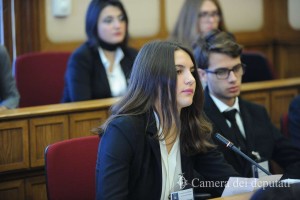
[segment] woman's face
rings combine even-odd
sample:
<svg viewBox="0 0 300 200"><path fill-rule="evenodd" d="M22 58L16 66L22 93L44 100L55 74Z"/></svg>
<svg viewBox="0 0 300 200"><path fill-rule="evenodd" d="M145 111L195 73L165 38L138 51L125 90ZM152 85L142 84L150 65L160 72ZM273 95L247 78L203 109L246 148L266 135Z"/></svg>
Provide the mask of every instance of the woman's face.
<svg viewBox="0 0 300 200"><path fill-rule="evenodd" d="M116 44L121 42L124 40L126 32L126 24L125 17L121 10L117 7L109 5L104 8L99 16L98 21L98 36L104 41L111 44Z"/></svg>
<svg viewBox="0 0 300 200"><path fill-rule="evenodd" d="M193 102L193 98L195 91L196 86L195 79L192 73L195 69L195 67L189 54L182 50L176 50L174 55L175 59L175 65L177 73L177 89L176 93L177 103L178 109L180 110L185 107L190 106Z"/></svg>
<svg viewBox="0 0 300 200"><path fill-rule="evenodd" d="M220 22L220 18L219 11L217 7L212 1L208 0L204 0L202 4L199 9L198 20L198 32L202 35L204 36L212 30L214 29L218 29L219 24Z"/></svg>

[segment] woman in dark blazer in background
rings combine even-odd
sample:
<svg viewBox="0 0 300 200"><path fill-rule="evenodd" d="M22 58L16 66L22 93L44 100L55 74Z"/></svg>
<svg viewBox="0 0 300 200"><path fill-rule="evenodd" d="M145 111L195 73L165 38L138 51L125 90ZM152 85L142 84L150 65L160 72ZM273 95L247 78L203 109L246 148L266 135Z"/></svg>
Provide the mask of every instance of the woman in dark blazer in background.
<svg viewBox="0 0 300 200"><path fill-rule="evenodd" d="M8 109L12 109L18 107L19 103L20 96L16 86L16 82L13 76L12 75L11 64L9 55L5 46L1 45L0 46L0 111Z"/></svg>
<svg viewBox="0 0 300 200"><path fill-rule="evenodd" d="M206 121L203 112L203 91L196 68L193 56L189 50L177 43L155 41L145 45L140 51L134 63L128 91L118 103L113 106L111 115L99 131L102 136L99 146L96 168L96 183L97 199L141 199L146 200L167 199L171 192L198 186L203 181L219 181L219 185L210 188L213 196L220 196L229 177L238 175L231 166L226 163L223 157L210 142L211 124ZM194 169L201 176L196 178L194 174ZM222 180L224 185L220 184Z"/></svg>
<svg viewBox="0 0 300 200"><path fill-rule="evenodd" d="M92 0L88 8L86 16L86 27L87 41L76 50L71 56L69 60L65 76L65 85L63 98L62 102L70 102L122 96L127 89L128 80L137 51L127 46L128 34L128 18L125 10L121 2L116 0Z"/></svg>

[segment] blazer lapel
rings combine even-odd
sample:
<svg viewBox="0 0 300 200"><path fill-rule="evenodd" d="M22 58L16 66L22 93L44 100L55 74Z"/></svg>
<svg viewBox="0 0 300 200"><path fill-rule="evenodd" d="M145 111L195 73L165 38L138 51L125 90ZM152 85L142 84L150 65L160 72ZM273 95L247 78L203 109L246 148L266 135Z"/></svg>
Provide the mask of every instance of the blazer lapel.
<svg viewBox="0 0 300 200"><path fill-rule="evenodd" d="M226 121L225 117L223 115L219 110L213 101L209 94L209 90L206 86L205 93L205 99L204 110L206 114L213 124L213 133L214 134L219 133L229 140L234 143L235 142L235 138ZM221 143L215 139L213 135L213 140L217 143L219 148L223 153L225 157L228 161L230 163L238 168L243 169L245 165L246 161L241 156L229 149L222 143Z"/></svg>
<svg viewBox="0 0 300 200"><path fill-rule="evenodd" d="M246 106L244 106L244 102L240 97L239 99L239 104L241 116L245 132L247 143L247 149L249 149L249 151L255 150L254 146L253 146L255 143L254 139L251 133L254 125L253 120L249 114L248 114L249 112Z"/></svg>
<svg viewBox="0 0 300 200"><path fill-rule="evenodd" d="M251 135L252 130L255 125L252 120L254 120L248 115L249 111L248 111L246 106L244 106L244 102L240 97L239 102L239 104L241 115L242 120L245 132L246 138L247 151L248 156L253 158L251 152L256 150L254 146L255 142L252 133ZM251 174L251 166L249 163L245 168L245 174Z"/></svg>
<svg viewBox="0 0 300 200"><path fill-rule="evenodd" d="M161 178L162 176L162 170L161 172L162 167L161 162L161 158L160 147L159 142L155 136L157 132L156 122L155 119L154 115L153 110L150 110L148 114L146 114L146 117L145 122L147 123L146 126L146 133L148 138L149 136L149 141L151 148L152 151L155 157L158 169L160 169L158 174ZM162 185L161 181L159 184L160 192L161 192Z"/></svg>
<svg viewBox="0 0 300 200"><path fill-rule="evenodd" d="M130 77L131 71L131 70L133 66L134 59L129 56L126 51L128 50L126 49L122 49L124 53L124 57L120 62L121 67L124 74L126 78L127 84L128 86Z"/></svg>
<svg viewBox="0 0 300 200"><path fill-rule="evenodd" d="M204 110L206 114L213 123L214 130L218 132L214 132L215 133L219 132L221 134L225 137L231 141L235 141L233 134L232 134L224 116L223 115L219 110L213 101L209 94L209 92L207 88L206 87L205 94L205 101Z"/></svg>
<svg viewBox="0 0 300 200"><path fill-rule="evenodd" d="M100 81L101 79L102 85L101 83L101 88L103 92L106 91L105 94L106 96L110 96L111 98L111 92L109 82L104 65L103 64L99 54L98 49L93 49L93 56L95 61L94 63L95 65L94 70L92 76L96 77L94 78L99 78Z"/></svg>

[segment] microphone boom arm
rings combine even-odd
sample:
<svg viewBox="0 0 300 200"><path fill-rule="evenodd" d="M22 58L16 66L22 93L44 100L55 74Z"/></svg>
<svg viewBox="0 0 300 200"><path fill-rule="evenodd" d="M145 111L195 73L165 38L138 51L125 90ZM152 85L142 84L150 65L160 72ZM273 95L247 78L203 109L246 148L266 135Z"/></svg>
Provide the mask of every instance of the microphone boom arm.
<svg viewBox="0 0 300 200"><path fill-rule="evenodd" d="M225 144L227 148L232 149L233 151L241 156L257 167L261 170L268 175L273 175L270 172L265 169L260 165L248 156L241 151L231 142L220 134L218 132L215 137L220 141Z"/></svg>

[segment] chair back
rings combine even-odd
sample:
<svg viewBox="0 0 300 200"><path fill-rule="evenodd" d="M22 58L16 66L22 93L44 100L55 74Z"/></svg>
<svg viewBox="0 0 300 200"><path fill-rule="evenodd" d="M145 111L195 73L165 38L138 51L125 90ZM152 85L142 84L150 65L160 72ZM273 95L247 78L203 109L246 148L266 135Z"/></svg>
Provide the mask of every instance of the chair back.
<svg viewBox="0 0 300 200"><path fill-rule="evenodd" d="M280 122L280 129L282 134L288 138L289 138L289 134L288 123L289 119L288 121L288 113L285 113L281 115Z"/></svg>
<svg viewBox="0 0 300 200"><path fill-rule="evenodd" d="M246 71L244 75L243 74L242 82L246 83L247 82L252 82L263 81L272 80L276 77L275 76L272 64L271 63L267 58L265 55L260 52L256 51L244 51L241 56L241 59L242 63L246 64Z"/></svg>
<svg viewBox="0 0 300 200"><path fill-rule="evenodd" d="M95 185L97 152L100 140L99 136L88 136L66 140L49 145L45 151L45 159L46 181L47 192L48 200L64 200L68 199L77 200L94 200L96 191Z"/></svg>
<svg viewBox="0 0 300 200"><path fill-rule="evenodd" d="M23 107L43 105L60 103L63 94L64 82L64 76L67 65L68 60L71 53L69 52L39 52L35 53L31 53L22 55L17 58L14 64L15 77L18 90L20 94L20 102L19 107Z"/></svg>

